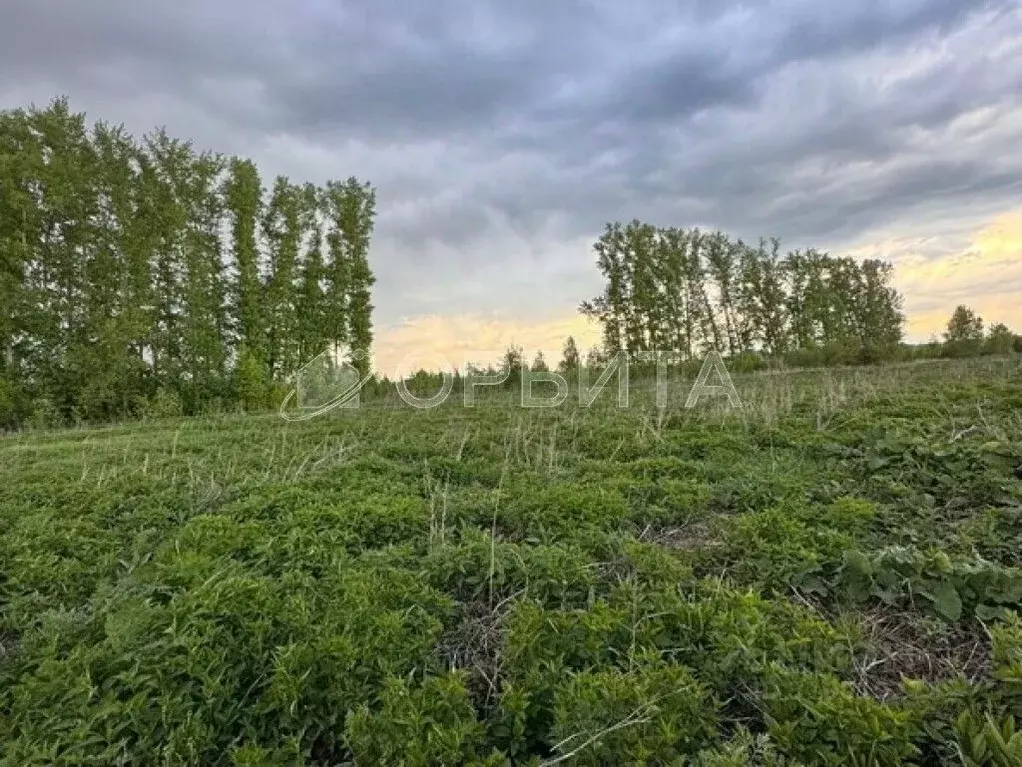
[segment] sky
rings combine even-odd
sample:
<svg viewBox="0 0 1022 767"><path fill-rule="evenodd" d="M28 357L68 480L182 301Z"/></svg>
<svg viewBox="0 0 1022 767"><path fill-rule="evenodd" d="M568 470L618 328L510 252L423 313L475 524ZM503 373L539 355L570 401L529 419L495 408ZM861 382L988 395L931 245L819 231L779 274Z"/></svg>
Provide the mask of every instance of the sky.
<svg viewBox="0 0 1022 767"><path fill-rule="evenodd" d="M987 321L1022 326L1022 2L961 0L675 0L503 0L288 0L93 0L8 3L0 30L0 108L41 104L65 94L75 109L141 134L160 126L204 149L254 158L268 182L277 174L315 183L355 176L376 186L379 206L372 246L377 367L426 366L427 358L484 357L513 342L556 361L566 335L574 333L583 349L598 340L598 330L577 314L578 304L602 289L591 246L608 221L642 220L656 225L720 229L749 241L778 236L785 248L815 247L838 255L882 258L895 264L895 283L905 296L908 338L918 342L940 332L956 303L967 303Z"/></svg>

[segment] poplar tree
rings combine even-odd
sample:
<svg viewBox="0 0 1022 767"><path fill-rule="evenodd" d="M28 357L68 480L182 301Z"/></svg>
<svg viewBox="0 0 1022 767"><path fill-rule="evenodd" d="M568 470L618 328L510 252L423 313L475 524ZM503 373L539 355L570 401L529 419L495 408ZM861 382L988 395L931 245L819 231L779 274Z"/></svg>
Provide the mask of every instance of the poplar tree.
<svg viewBox="0 0 1022 767"><path fill-rule="evenodd" d="M583 301L579 308L583 314L598 321L603 328L603 346L609 353L615 353L624 348L626 333L626 312L628 304L626 267L625 260L625 237L620 223L608 223L603 234L593 247L597 257L597 265L606 280L606 287L602 294L589 301Z"/></svg>
<svg viewBox="0 0 1022 767"><path fill-rule="evenodd" d="M302 196L302 227L305 234L303 252L299 269L299 286L296 298L297 352L301 365L323 352L328 338L324 330L326 321L324 283L325 279L323 222L320 215L321 197L319 189L310 183L304 186Z"/></svg>
<svg viewBox="0 0 1022 767"><path fill-rule="evenodd" d="M327 240L326 289L324 300L328 339L336 348L342 343L348 343L352 349L369 353L373 338L371 320L371 291L375 278L368 264L368 250L374 226L376 194L372 186L351 177L344 182L328 181L324 195L324 210L328 228ZM359 358L356 362L362 373L366 372L369 360Z"/></svg>
<svg viewBox="0 0 1022 767"><path fill-rule="evenodd" d="M301 188L291 184L286 177L280 176L276 179L269 203L265 211L262 226L268 254L268 269L264 292L264 301L267 341L267 364L270 378L275 381L285 381L298 368L298 304L296 283L303 230L303 198Z"/></svg>
<svg viewBox="0 0 1022 767"><path fill-rule="evenodd" d="M105 419L128 411L142 395L144 361L135 354L132 343L139 331L130 301L134 298L131 265L128 260L128 228L134 216L132 193L135 182L132 160L134 148L121 129L97 123L92 135L97 161L94 171L98 195L98 204L95 216L95 241L85 265L85 306L82 337L79 352L83 384L78 392L76 406L83 417L90 419Z"/></svg>
<svg viewBox="0 0 1022 767"><path fill-rule="evenodd" d="M39 317L33 298L30 280L38 237L38 217L37 196L32 184L40 158L38 142L31 130L28 116L23 109L0 113L0 428L14 427L26 412L34 384L31 343Z"/></svg>
<svg viewBox="0 0 1022 767"><path fill-rule="evenodd" d="M374 226L376 203L376 191L367 183L360 183L352 176L345 183L352 202L348 281L348 335L353 348L369 354L373 343L371 290L376 281L368 262L368 250ZM363 375L368 372L369 357L361 357L355 362Z"/></svg>
<svg viewBox="0 0 1022 767"><path fill-rule="evenodd" d="M225 204L230 225L231 253L235 273L230 297L233 338L235 343L234 393L247 408L256 408L264 405L269 395L268 389L270 380L267 364L268 350L262 298L263 291L257 235L262 206L262 184L256 167L251 161L232 157L224 187Z"/></svg>
<svg viewBox="0 0 1022 767"><path fill-rule="evenodd" d="M151 160L154 176L151 192L155 197L155 205L151 214L154 227L154 268L155 320L153 334L153 373L160 391L181 396L183 375L187 365L184 334L186 329L185 284L187 269L185 257L189 210L187 197L192 151L187 143L171 137L162 129L145 138L146 151Z"/></svg>
<svg viewBox="0 0 1022 767"><path fill-rule="evenodd" d="M373 339L371 290L376 280L368 263L377 197L372 185L353 178L319 187L277 178L266 200L258 168L249 160L203 152L159 129L137 141L120 127L98 122L88 128L84 114L72 112L66 99L56 99L46 107L0 111L0 427L177 412L196 413L234 403L255 409L273 403L279 393L275 385L286 381L304 359L320 352L326 343L347 340L368 352Z"/></svg>
<svg viewBox="0 0 1022 767"><path fill-rule="evenodd" d="M222 401L227 395L227 350L229 341L226 311L226 289L220 231L224 215L223 199L219 192L220 178L225 166L225 158L209 153L189 157L189 166L182 192L187 219L183 242L184 258L182 345L186 380L184 384L187 408L193 412L202 410L212 403Z"/></svg>
<svg viewBox="0 0 1022 767"><path fill-rule="evenodd" d="M609 223L594 245L598 267L606 280L602 294L580 304L580 311L602 324L604 351L679 351L686 360L712 349L732 356L758 349L777 359L787 354L816 354L822 362L868 361L892 356L903 336L902 296L891 286L892 266L876 259L859 262L849 258L836 258L812 249L781 254L779 240L762 240L756 249L721 232L703 232L698 229L658 228L634 220L625 226Z"/></svg>
<svg viewBox="0 0 1022 767"><path fill-rule="evenodd" d="M262 184L256 167L251 161L233 157L230 161L224 191L227 215L230 224L231 254L235 272L231 294L231 313L233 320L233 331L237 344L261 364L266 360L266 339L262 299L261 260L257 240L258 224L262 210Z"/></svg>

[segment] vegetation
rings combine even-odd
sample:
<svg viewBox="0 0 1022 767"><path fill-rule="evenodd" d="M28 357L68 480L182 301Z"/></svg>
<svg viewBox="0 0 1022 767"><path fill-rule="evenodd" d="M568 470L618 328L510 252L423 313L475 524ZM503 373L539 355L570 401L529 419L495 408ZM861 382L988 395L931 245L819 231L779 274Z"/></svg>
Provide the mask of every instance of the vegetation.
<svg viewBox="0 0 1022 767"><path fill-rule="evenodd" d="M100 421L171 412L193 414L244 407L262 408L279 400L282 385L302 362L341 341L367 350L372 342L370 289L374 281L367 257L375 210L375 189L353 178L319 187L278 177L267 194L256 166L248 160L200 151L160 130L137 141L119 128L101 122L87 128L84 114L73 113L64 99L45 107L0 112L0 429L39 424Z"/></svg>
<svg viewBox="0 0 1022 767"><path fill-rule="evenodd" d="M724 398L683 408L691 380L672 382L667 408L654 408L652 388L638 385L626 410L606 391L593 406L522 410L511 392L487 389L474 407L408 408L392 395L300 424L269 416L220 415L99 428L25 432L0 439L5 481L0 486L0 765L99 764L677 764L710 765L923 764L1014 765L1022 755L1022 364L1018 358L985 358L888 366L733 376L745 407L729 412Z"/></svg>
<svg viewBox="0 0 1022 767"><path fill-rule="evenodd" d="M903 298L892 285L893 266L880 260L837 257L811 249L781 254L778 239L761 240L756 248L720 232L658 227L635 220L626 225L610 222L594 245L598 268L606 281L602 294L581 304L579 311L601 324L604 340L587 362L597 365L600 355L620 353L670 352L682 363L698 361L711 349L727 357L734 367L745 370L773 367L817 367L1022 352L1022 338L1002 324L992 325L985 337L983 322L968 306L958 305L949 321L943 342L915 345L904 343ZM578 359L572 338L564 359Z"/></svg>
<svg viewBox="0 0 1022 767"><path fill-rule="evenodd" d="M595 246L598 265L607 282L602 295L581 305L582 312L601 322L606 352L678 351L686 361L712 350L734 357L757 350L776 359L795 352L805 359L817 351L820 365L888 359L902 339L902 298L890 285L892 265L880 261L833 257L812 249L780 255L779 240L754 248L721 232L705 233L697 229L659 228L635 220L627 225L609 224Z"/></svg>
<svg viewBox="0 0 1022 767"><path fill-rule="evenodd" d="M353 178L317 186L279 177L267 186L251 160L199 151L159 130L137 142L117 126L93 125L59 99L47 107L0 112L0 431L0 620L0 765L655 764L721 765L956 764L1005 767L1022 763L1022 382L1022 338L959 305L941 341L909 347L889 264L742 243L718 232L611 223L594 245L606 290L580 309L603 326L603 343L583 354L569 337L558 363L513 345L494 364L509 375L462 408L467 370L458 372L448 404L424 410L407 407L385 379L372 378L359 406L297 423L258 413L281 402L295 372L326 349L371 349L373 276L368 257L376 204L373 186ZM574 395L554 408L520 408L520 372L557 370L573 385L594 379L620 351L639 361L652 351L680 351L664 402L640 364L624 409L609 391L588 408ZM733 411L721 399L683 405L708 350L723 353L744 406ZM330 403L334 360L303 382L310 401ZM402 383L405 391L427 398L440 388L441 374L422 370Z"/></svg>

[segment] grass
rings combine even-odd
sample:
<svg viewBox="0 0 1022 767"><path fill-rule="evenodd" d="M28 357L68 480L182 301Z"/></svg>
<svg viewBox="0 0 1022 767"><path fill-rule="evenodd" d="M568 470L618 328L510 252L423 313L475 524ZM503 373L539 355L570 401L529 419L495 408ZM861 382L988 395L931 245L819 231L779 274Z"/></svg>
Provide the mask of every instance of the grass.
<svg viewBox="0 0 1022 767"><path fill-rule="evenodd" d="M271 416L225 416L9 435L0 446L0 764L903 764L1019 764L1022 742L1013 725L1022 710L1022 490L1022 363L1017 357L736 377L742 412L707 401L686 410L687 385L676 381L667 409L655 409L651 384L634 384L629 409L615 408L609 387L591 408L520 409L511 393L490 395L472 409L453 403L422 412L388 399L297 424Z"/></svg>

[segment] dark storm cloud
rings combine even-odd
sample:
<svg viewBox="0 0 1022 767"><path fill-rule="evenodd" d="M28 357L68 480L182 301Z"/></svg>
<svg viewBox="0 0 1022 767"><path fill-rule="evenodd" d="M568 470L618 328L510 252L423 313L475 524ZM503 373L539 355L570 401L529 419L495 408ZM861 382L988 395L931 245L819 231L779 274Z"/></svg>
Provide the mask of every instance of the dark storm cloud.
<svg viewBox="0 0 1022 767"><path fill-rule="evenodd" d="M377 303L384 314L442 305L445 294L481 304L510 284L545 285L508 301L550 300L553 281L596 284L588 251L577 242L598 235L605 221L637 217L663 224L719 226L749 239L776 234L791 242L837 243L956 204L963 210L1017 202L1022 167L1017 85L1022 79L1020 4L953 0L864 0L839 4L805 0L731 2L644 0L637 6L602 0L340 2L335 0L180 2L34 0L5 9L0 34L0 98L3 104L67 93L75 107L141 131L160 123L212 150L253 154L265 171L318 180L356 174L379 187L379 212L376 237ZM564 295L567 311L583 296ZM489 278L466 278L469 266Z"/></svg>

